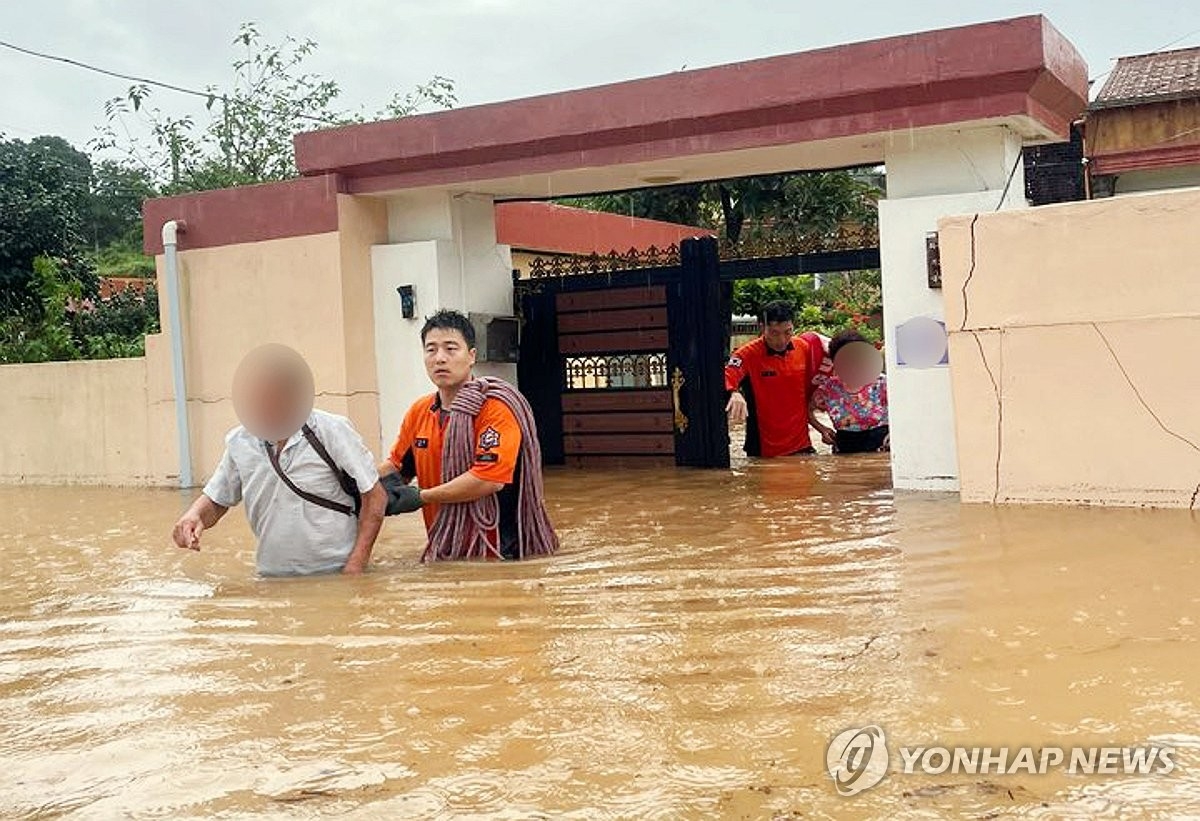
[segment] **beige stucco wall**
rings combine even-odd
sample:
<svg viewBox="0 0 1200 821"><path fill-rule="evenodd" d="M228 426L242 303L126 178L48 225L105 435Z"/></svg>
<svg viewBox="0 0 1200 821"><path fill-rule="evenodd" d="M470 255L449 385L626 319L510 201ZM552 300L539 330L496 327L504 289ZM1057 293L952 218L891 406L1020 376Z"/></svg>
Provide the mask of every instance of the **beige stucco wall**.
<svg viewBox="0 0 1200 821"><path fill-rule="evenodd" d="M195 480L204 483L221 455L225 432L236 423L229 392L233 373L245 351L271 340L294 346L307 358L315 374L318 407L349 416L372 449L377 449L380 435L376 377L370 247L387 239L387 208L382 201L339 195L339 228L336 232L179 252L187 382ZM168 485L179 481L170 355L165 299L161 304L163 333L148 337L146 357L137 359L1 366L0 378L0 481L73 482ZM164 293L162 256L158 257L159 293Z"/></svg>
<svg viewBox="0 0 1200 821"><path fill-rule="evenodd" d="M1200 190L1123 197L1018 211L943 219L939 227L962 499L971 502L1067 502L1185 507L1195 505L1200 481L1200 373L1193 358L1200 347L1200 279L1194 267L1200 256Z"/></svg>
<svg viewBox="0 0 1200 821"><path fill-rule="evenodd" d="M185 340L184 351L194 476L201 484L211 474L223 449L223 435L236 421L231 399L231 383L236 366L247 350L269 341L287 343L301 352L312 366L318 392L340 391L346 374L341 341L340 285L337 280L339 245L336 232L317 235L179 252L179 263ZM164 393L153 398L170 403L172 399L169 364L161 383ZM344 401L322 402L333 411L343 412ZM159 280L163 279L163 259L159 258ZM163 334L169 344L170 330Z"/></svg>
<svg viewBox="0 0 1200 821"><path fill-rule="evenodd" d="M151 480L149 420L146 361L143 357L92 362L62 362L0 366L0 420L4 421L5 436L0 437L0 481L58 482L70 477L73 481L117 484L142 483Z"/></svg>
<svg viewBox="0 0 1200 821"><path fill-rule="evenodd" d="M374 328L375 320L371 246L387 241L388 223L387 205L383 200L340 195L338 199L342 314L344 325L343 357L345 361L344 410L340 411L352 420L371 450L378 455L375 443L381 439ZM322 397L320 406L332 410L333 406L324 402L334 397Z"/></svg>
<svg viewBox="0 0 1200 821"><path fill-rule="evenodd" d="M379 439L378 394L375 371L370 245L386 238L386 208L381 202L339 195L339 231L327 233L179 252L187 382L195 478L201 484L211 473L222 452L225 432L236 423L231 397L232 374L247 350L267 342L280 342L294 347L306 358L313 370L317 393L316 407L349 416L371 447ZM166 395L151 398L171 401L169 361L161 383ZM159 258L160 293L164 260Z"/></svg>

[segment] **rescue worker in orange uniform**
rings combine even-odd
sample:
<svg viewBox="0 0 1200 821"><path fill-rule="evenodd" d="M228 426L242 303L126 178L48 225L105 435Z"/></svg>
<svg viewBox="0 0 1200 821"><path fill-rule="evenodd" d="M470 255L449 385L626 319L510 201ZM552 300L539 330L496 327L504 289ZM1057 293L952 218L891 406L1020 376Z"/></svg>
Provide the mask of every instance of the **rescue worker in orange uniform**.
<svg viewBox="0 0 1200 821"><path fill-rule="evenodd" d="M380 476L398 472L405 487L400 489L401 498L393 501L391 511L421 509L428 532L432 530L441 504L469 502L496 493L499 513L495 532L486 535L490 543L498 545L502 558L515 558L518 539L518 485L522 430L512 410L500 399L486 399L474 422L475 455L470 470L443 483L442 473L443 441L451 405L461 385L470 378L476 357L474 329L466 317L454 311L440 311L428 319L422 331L426 368L437 390L417 400L407 412L387 460L380 465ZM416 478L416 488L407 484Z"/></svg>
<svg viewBox="0 0 1200 821"><path fill-rule="evenodd" d="M815 453L810 437L808 407L813 392L813 380L821 370L825 359L825 348L819 336L812 332L796 335L794 327L794 309L788 302L774 301L765 305L762 312L763 330L761 336L735 350L725 367L725 387L729 397L726 410L731 423L746 422L745 452L751 456L773 457Z"/></svg>

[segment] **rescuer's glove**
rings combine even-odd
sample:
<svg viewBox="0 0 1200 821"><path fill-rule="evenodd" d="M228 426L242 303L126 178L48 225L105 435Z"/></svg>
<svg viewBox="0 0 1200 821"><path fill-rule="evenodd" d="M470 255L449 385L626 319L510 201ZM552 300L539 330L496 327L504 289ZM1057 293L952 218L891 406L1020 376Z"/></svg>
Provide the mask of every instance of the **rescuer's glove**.
<svg viewBox="0 0 1200 821"><path fill-rule="evenodd" d="M387 494L388 499L385 512L388 516L415 511L422 507L423 503L420 497L420 488L405 483L397 472L385 476L380 480Z"/></svg>

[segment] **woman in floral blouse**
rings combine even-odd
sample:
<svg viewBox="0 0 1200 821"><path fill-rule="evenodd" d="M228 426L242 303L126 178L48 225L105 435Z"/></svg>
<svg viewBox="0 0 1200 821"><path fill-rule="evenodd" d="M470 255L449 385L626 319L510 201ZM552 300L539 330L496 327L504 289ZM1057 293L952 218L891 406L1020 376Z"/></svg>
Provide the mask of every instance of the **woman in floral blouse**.
<svg viewBox="0 0 1200 821"><path fill-rule="evenodd" d="M889 447L889 437L886 376L882 372L882 357L876 348L855 330L845 330L834 336L828 346L828 353L833 365L832 372L818 375L814 380L814 389L809 409L810 423L820 432L825 443L832 445L835 453L840 454L886 451ZM833 424L831 428L819 422L815 415L817 409L827 411Z"/></svg>

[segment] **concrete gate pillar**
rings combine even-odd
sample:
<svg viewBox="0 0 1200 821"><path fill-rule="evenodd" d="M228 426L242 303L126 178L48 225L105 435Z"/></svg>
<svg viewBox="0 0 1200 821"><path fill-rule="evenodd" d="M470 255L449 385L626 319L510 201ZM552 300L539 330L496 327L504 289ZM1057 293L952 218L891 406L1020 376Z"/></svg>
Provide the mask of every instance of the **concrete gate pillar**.
<svg viewBox="0 0 1200 821"><path fill-rule="evenodd" d="M433 190L400 194L388 198L388 243L371 248L374 309L374 331L382 432L381 453L385 454L399 428L404 413L417 397L434 390L425 373L419 331L426 317L441 308L509 316L513 310L511 249L496 243L493 199L489 196ZM516 382L514 364L480 363L475 372ZM404 318L398 287L411 286L416 309L413 318Z"/></svg>
<svg viewBox="0 0 1200 821"><path fill-rule="evenodd" d="M946 360L940 354L939 344L944 344L944 307L942 290L928 286L926 236L936 231L938 218L948 215L989 211L1026 206L1020 136L1004 126L963 130L938 130L891 135L886 146L887 199L880 202L879 216L886 355L889 385L893 485L900 489L957 491L958 469L950 375Z"/></svg>

